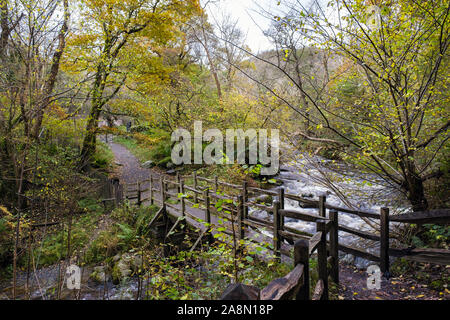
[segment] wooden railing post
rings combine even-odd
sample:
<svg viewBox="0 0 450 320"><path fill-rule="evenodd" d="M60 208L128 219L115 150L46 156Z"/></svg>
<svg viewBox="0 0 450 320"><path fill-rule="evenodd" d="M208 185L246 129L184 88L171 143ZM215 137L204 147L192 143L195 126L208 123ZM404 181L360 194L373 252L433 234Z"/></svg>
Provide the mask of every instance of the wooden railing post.
<svg viewBox="0 0 450 320"><path fill-rule="evenodd" d="M243 194L242 192L243 198L243 214L245 219L249 218L248 217L248 205L247 207L248 198L247 181L244 181L243 184Z"/></svg>
<svg viewBox="0 0 450 320"><path fill-rule="evenodd" d="M205 221L209 224L211 223L210 208L209 190L210 189L206 188L203 193L205 208Z"/></svg>
<svg viewBox="0 0 450 320"><path fill-rule="evenodd" d="M213 236L211 232L212 228L211 223L210 202L209 193L209 189L208 187L204 190L203 194L205 207L205 219L208 225L207 228L208 232L207 237L209 243L211 243L214 241Z"/></svg>
<svg viewBox="0 0 450 320"><path fill-rule="evenodd" d="M323 282L324 287L322 296L321 300L328 300L328 281L327 258L327 253L326 230L326 222L323 220L317 220L316 225L317 223L317 231L322 233L321 239L317 249L318 261L318 271L319 277Z"/></svg>
<svg viewBox="0 0 450 320"><path fill-rule="evenodd" d="M280 253L281 245L281 241L279 233L280 227L280 219L279 208L280 204L279 201L274 201L273 204L273 239L274 253L277 258L281 258L281 251Z"/></svg>
<svg viewBox="0 0 450 320"><path fill-rule="evenodd" d="M181 197L181 211L183 218L185 215L185 204L184 187L184 180L180 180L180 193L182 194Z"/></svg>
<svg viewBox="0 0 450 320"><path fill-rule="evenodd" d="M389 208L381 208L380 211L380 268L382 273L386 275L389 271Z"/></svg>
<svg viewBox="0 0 450 320"><path fill-rule="evenodd" d="M320 196L319 197L319 215L323 217L326 217L326 209L325 204L326 200L326 196L322 195Z"/></svg>
<svg viewBox="0 0 450 320"><path fill-rule="evenodd" d="M331 274L333 280L337 285L339 282L339 268L338 245L338 211L332 209L329 213L329 217L332 222L330 230L330 237L329 235L330 243L330 256L332 256L333 260Z"/></svg>
<svg viewBox="0 0 450 320"><path fill-rule="evenodd" d="M197 189L197 173L195 170L193 173L193 187L196 191ZM194 203L198 203L198 197L197 192L194 192Z"/></svg>
<svg viewBox="0 0 450 320"><path fill-rule="evenodd" d="M161 206L164 210L166 208L165 201L165 185L163 176L161 174L160 179L160 186L161 198L162 204L161 202Z"/></svg>
<svg viewBox="0 0 450 320"><path fill-rule="evenodd" d="M285 191L284 187L279 187L278 190L278 196L280 204L280 209L284 209L285 207L284 203L285 199ZM284 225L284 216L282 216L280 222L280 228L283 229Z"/></svg>
<svg viewBox="0 0 450 320"><path fill-rule="evenodd" d="M237 207L238 219L239 237L240 241L241 240L245 238L245 228L243 212L243 197L242 195L238 195L238 203Z"/></svg>
<svg viewBox="0 0 450 320"><path fill-rule="evenodd" d="M181 179L179 172L177 170L176 175L177 189L177 193L181 193L181 187L180 183Z"/></svg>
<svg viewBox="0 0 450 320"><path fill-rule="evenodd" d="M296 296L296 300L309 300L310 298L309 270L309 241L305 240L297 240L294 245L294 267L300 263L304 265L303 273L303 277L304 281L303 285L298 292Z"/></svg>
<svg viewBox="0 0 450 320"><path fill-rule="evenodd" d="M137 185L137 204L139 208L141 205L141 182L138 182Z"/></svg>
<svg viewBox="0 0 450 320"><path fill-rule="evenodd" d="M151 173L150 176L149 182L150 198L150 205L153 205L154 204L153 195L153 177Z"/></svg>
<svg viewBox="0 0 450 320"><path fill-rule="evenodd" d="M214 192L217 193L218 189L218 177L216 176L214 176Z"/></svg>

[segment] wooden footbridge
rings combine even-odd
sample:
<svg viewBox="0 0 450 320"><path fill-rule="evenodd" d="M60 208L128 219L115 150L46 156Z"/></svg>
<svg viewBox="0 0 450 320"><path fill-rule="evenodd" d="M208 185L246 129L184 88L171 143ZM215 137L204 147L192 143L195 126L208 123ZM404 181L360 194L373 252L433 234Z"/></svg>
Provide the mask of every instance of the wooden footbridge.
<svg viewBox="0 0 450 320"><path fill-rule="evenodd" d="M309 276L309 258L316 255L319 280L314 291L313 299L328 299L328 278L339 284L339 263L338 250L378 263L383 274L389 275L389 256L397 256L416 261L450 265L450 251L439 249L401 248L389 248L389 226L391 222L423 224L427 223L448 224L450 220L450 210L446 209L390 216L388 208L381 208L379 212L370 212L337 207L327 203L325 196L320 196L318 200L306 199L297 195L285 193L284 187L279 187L276 191L252 187L245 181L240 185L220 181L217 177L210 179L199 176L195 173L183 177L177 173L175 177L171 176L150 174L149 179L129 184L121 185L116 182L113 186L112 196L103 202L125 199L140 206L144 204L158 204L160 209L151 221L150 226L164 229L164 241L170 241L170 237L183 222L201 231L197 239L191 248L192 251L204 240L211 241L214 233L218 232L212 227L220 225L222 233L257 244L271 243L274 255L279 259L289 257L294 258L294 269L283 278L275 280L262 290L256 294L253 287L253 298L268 299L310 299ZM339 243L338 232L345 232L361 238L379 242L379 253L371 253L360 248ZM355 229L339 223L339 216L342 212L369 220L380 228L374 233ZM286 217L316 224L316 233L310 234L285 225ZM312 214L306 211L285 209L286 199L298 201L302 208L316 208L318 213ZM252 207L272 213L272 219L261 219L248 213ZM262 195L277 199L268 204L250 200ZM242 292L248 290L240 286L234 288Z"/></svg>

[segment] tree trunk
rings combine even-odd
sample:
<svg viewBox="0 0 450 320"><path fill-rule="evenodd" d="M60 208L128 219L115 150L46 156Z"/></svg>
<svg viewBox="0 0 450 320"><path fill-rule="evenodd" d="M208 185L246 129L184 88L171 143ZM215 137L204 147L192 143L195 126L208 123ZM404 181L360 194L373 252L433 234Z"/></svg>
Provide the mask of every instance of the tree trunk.
<svg viewBox="0 0 450 320"><path fill-rule="evenodd" d="M96 137L99 117L101 112L101 106L100 101L94 102L89 116L89 120L86 126L85 135L83 142L83 146L81 152L80 167L82 170L86 169L89 165L96 150Z"/></svg>
<svg viewBox="0 0 450 320"><path fill-rule="evenodd" d="M425 211L428 207L428 203L424 192L423 181L418 175L412 174L408 178L407 183L408 199L412 206L413 211Z"/></svg>

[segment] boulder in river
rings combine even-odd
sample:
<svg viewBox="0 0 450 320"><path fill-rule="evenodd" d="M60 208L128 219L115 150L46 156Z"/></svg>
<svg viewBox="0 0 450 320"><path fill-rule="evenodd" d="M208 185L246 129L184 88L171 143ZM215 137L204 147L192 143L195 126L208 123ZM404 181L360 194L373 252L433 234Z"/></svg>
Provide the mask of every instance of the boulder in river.
<svg viewBox="0 0 450 320"><path fill-rule="evenodd" d="M254 200L258 203L264 203L271 204L273 201L273 197L271 195L263 194L259 196Z"/></svg>
<svg viewBox="0 0 450 320"><path fill-rule="evenodd" d="M302 193L301 196L303 198L312 198L315 196L311 193Z"/></svg>
<svg viewBox="0 0 450 320"><path fill-rule="evenodd" d="M106 282L110 280L110 276L107 272L107 267L105 266L96 266L93 271L90 275L90 279L98 283L102 283Z"/></svg>
<svg viewBox="0 0 450 320"><path fill-rule="evenodd" d="M118 283L119 283L123 280L131 276L132 272L131 265L131 255L127 254L123 254L120 259L114 266L112 272L113 282L117 284Z"/></svg>
<svg viewBox="0 0 450 320"><path fill-rule="evenodd" d="M347 264L353 264L355 260L355 256L354 256L351 254L347 254L342 258L341 257L340 261Z"/></svg>
<svg viewBox="0 0 450 320"><path fill-rule="evenodd" d="M120 258L114 266L112 271L112 275L114 283L118 283L123 280L129 278L133 273L138 273L142 265L142 257L139 255L134 255L129 253L125 253L120 256Z"/></svg>

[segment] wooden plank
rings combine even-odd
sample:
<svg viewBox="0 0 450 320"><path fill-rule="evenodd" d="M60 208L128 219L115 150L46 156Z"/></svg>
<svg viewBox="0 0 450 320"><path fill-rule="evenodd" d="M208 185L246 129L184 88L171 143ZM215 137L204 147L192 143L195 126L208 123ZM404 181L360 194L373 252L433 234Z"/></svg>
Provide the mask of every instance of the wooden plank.
<svg viewBox="0 0 450 320"><path fill-rule="evenodd" d="M149 224L148 227L149 228L155 223L162 213L163 213L164 209L162 206L155 215Z"/></svg>
<svg viewBox="0 0 450 320"><path fill-rule="evenodd" d="M263 225L266 225L268 227L272 227L272 223L270 221L262 219L252 216L247 216L246 219L249 220L257 222Z"/></svg>
<svg viewBox="0 0 450 320"><path fill-rule="evenodd" d="M405 214L397 215L390 216L390 221L397 222L405 223L422 224L430 224L428 223L437 224L445 224L450 223L450 209L438 209L436 210L424 211L418 212L414 212Z"/></svg>
<svg viewBox="0 0 450 320"><path fill-rule="evenodd" d="M49 222L48 223L32 224L31 226L33 230L35 228L46 227L60 224L60 222Z"/></svg>
<svg viewBox="0 0 450 320"><path fill-rule="evenodd" d="M329 240L330 238L329 245L330 257L327 259L331 260L331 266L330 273L333 280L337 285L339 282L339 264L338 245L339 241L338 232L338 228L339 224L338 221L339 217L338 216L338 212L334 210L329 210L329 216L331 224L331 228L329 234Z"/></svg>
<svg viewBox="0 0 450 320"><path fill-rule="evenodd" d="M178 225L180 223L181 219L177 219L177 220L171 228L167 233L165 237L165 239L167 239L175 229Z"/></svg>
<svg viewBox="0 0 450 320"><path fill-rule="evenodd" d="M164 201L165 206L166 206L173 209L178 212L179 210L178 206L170 203L166 201L165 203ZM180 214L181 216L181 213Z"/></svg>
<svg viewBox="0 0 450 320"><path fill-rule="evenodd" d="M289 232L290 231L279 230L279 232L282 236L283 238L288 239L292 241L295 241L300 239L309 240L309 238L305 236L300 235L295 233Z"/></svg>
<svg viewBox="0 0 450 320"><path fill-rule="evenodd" d="M219 184L224 186L237 189L241 190L242 188L242 186L229 183L223 181L219 181Z"/></svg>
<svg viewBox="0 0 450 320"><path fill-rule="evenodd" d="M338 230L353 234L358 236L362 238L376 241L380 241L380 236L374 234L369 232L359 230L342 225L339 225Z"/></svg>
<svg viewBox="0 0 450 320"><path fill-rule="evenodd" d="M117 199L115 198L109 198L107 199L102 199L100 200L101 202L114 201Z"/></svg>
<svg viewBox="0 0 450 320"><path fill-rule="evenodd" d="M266 211L272 211L273 208L270 206L263 205L255 202L249 201L245 203L248 206L253 206Z"/></svg>
<svg viewBox="0 0 450 320"><path fill-rule="evenodd" d="M355 256L361 257L371 261L378 262L380 262L380 257L365 251L361 249L346 245L342 244L339 244L338 246L339 250L343 251L343 252L351 254Z"/></svg>
<svg viewBox="0 0 450 320"><path fill-rule="evenodd" d="M281 278L276 279L269 283L265 288L261 290L260 296L261 300L284 300L291 299L297 295L297 293L304 282L303 276L303 272L304 268L303 264L297 264L295 268L289 273L285 276Z"/></svg>
<svg viewBox="0 0 450 320"><path fill-rule="evenodd" d="M416 248L412 249L406 248L401 249L393 248L389 248L389 255L397 257L403 257L408 260L427 263L431 263L443 265L450 265L450 250L441 249L425 248Z"/></svg>
<svg viewBox="0 0 450 320"><path fill-rule="evenodd" d="M237 222L238 219L232 215L226 213L225 210L219 211L214 206L210 206L210 211L215 215L221 218L222 218L226 219L230 221L231 221L233 217L235 219L233 220Z"/></svg>
<svg viewBox="0 0 450 320"><path fill-rule="evenodd" d="M280 204L278 201L274 201L273 206L273 237L274 253L276 257L280 258L281 256L280 251L282 239L282 237L279 233L280 227L280 219L279 208Z"/></svg>
<svg viewBox="0 0 450 320"><path fill-rule="evenodd" d="M268 190L258 188L254 187L247 187L248 191L257 192L266 194L276 196L278 195L278 192L276 192Z"/></svg>
<svg viewBox="0 0 450 320"><path fill-rule="evenodd" d="M176 191L175 193L173 192L166 191L165 194L173 197L178 197L178 193Z"/></svg>
<svg viewBox="0 0 450 320"><path fill-rule="evenodd" d="M380 268L382 273L385 273L389 271L389 252L388 254L389 248L389 208L380 208L380 214L381 218L380 219Z"/></svg>
<svg viewBox="0 0 450 320"><path fill-rule="evenodd" d="M296 300L309 300L310 292L309 269L309 241L305 240L297 240L294 245L294 265L296 266L300 264L304 266L303 275L303 284L300 288L296 296Z"/></svg>
<svg viewBox="0 0 450 320"><path fill-rule="evenodd" d="M206 232L207 232L206 228L205 230L203 230L196 241L190 249L190 252L192 252L197 246Z"/></svg>
<svg viewBox="0 0 450 320"><path fill-rule="evenodd" d="M309 245L310 255L316 250L321 240L322 236L322 232L318 232L313 235L313 236L309 241Z"/></svg>
<svg viewBox="0 0 450 320"><path fill-rule="evenodd" d="M318 207L318 201L311 200L309 199L303 198L299 196L292 194L285 193L285 198L286 198L297 201L308 204L312 205L316 205L314 206Z"/></svg>
<svg viewBox="0 0 450 320"><path fill-rule="evenodd" d="M284 228L286 230L290 232L295 233L304 238L306 237L309 238L313 236L314 235L310 233L305 231L298 230L296 229L285 225Z"/></svg>
<svg viewBox="0 0 450 320"><path fill-rule="evenodd" d="M202 194L204 192L199 190L198 190L192 187L186 185L183 187L188 190L194 192L198 194Z"/></svg>
<svg viewBox="0 0 450 320"><path fill-rule="evenodd" d="M283 216L301 220L311 222L315 222L318 220L329 220L319 215L312 214L298 211L294 210L290 210L282 209L284 210L279 210L279 213Z"/></svg>
<svg viewBox="0 0 450 320"><path fill-rule="evenodd" d="M357 210L353 210L339 207L331 205L326 204L325 207L331 210L335 210L340 212L344 212L362 217L372 218L376 219L380 219L380 215L377 213L361 211Z"/></svg>
<svg viewBox="0 0 450 320"><path fill-rule="evenodd" d="M244 224L257 228L265 228L270 231L273 231L273 226L271 225L262 224L258 222L250 220L251 219L244 219L243 222Z"/></svg>
<svg viewBox="0 0 450 320"><path fill-rule="evenodd" d="M318 208L318 212L321 217L326 217L326 196L322 195L320 196L319 197Z"/></svg>
<svg viewBox="0 0 450 320"><path fill-rule="evenodd" d="M237 213L238 221L239 239L242 240L245 238L245 226L244 221L245 219L243 213L244 213L243 208L243 197L242 195L238 195ZM239 246L242 247L242 245Z"/></svg>
<svg viewBox="0 0 450 320"><path fill-rule="evenodd" d="M319 243L317 247L317 266L319 278L323 281L323 293L320 300L328 300L328 279L327 256L327 250L326 227L326 223L323 219L319 221L317 221L317 228L318 234L320 231L321 238Z"/></svg>
<svg viewBox="0 0 450 320"><path fill-rule="evenodd" d="M237 199L236 197L232 196L225 195L225 196L220 195L216 193L212 192L211 194L210 192L210 196L218 199L225 200L229 200L236 201Z"/></svg>
<svg viewBox="0 0 450 320"><path fill-rule="evenodd" d="M214 180L212 179L207 178L199 176L197 176L197 179L202 181L211 182L209 183L214 183Z"/></svg>
<svg viewBox="0 0 450 320"><path fill-rule="evenodd" d="M316 284L316 286L313 293L312 300L322 300L323 295L324 291L324 284L322 279L319 279Z"/></svg>

